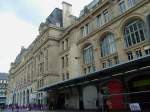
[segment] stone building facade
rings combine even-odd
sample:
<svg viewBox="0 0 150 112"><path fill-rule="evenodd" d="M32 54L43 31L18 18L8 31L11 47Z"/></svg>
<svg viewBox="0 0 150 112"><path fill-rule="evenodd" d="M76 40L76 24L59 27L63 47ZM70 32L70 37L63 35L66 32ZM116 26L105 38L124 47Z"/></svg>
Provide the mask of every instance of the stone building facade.
<svg viewBox="0 0 150 112"><path fill-rule="evenodd" d="M150 78L145 70L145 74L134 75L125 77L119 74L128 73L127 71L119 73L120 68L126 64L139 60L146 59L143 57L148 57L150 52L150 4L149 0L94 0L81 11L79 18L75 17L71 14L71 9L72 5L65 2L62 3L64 9L55 9L46 20L46 22L41 24L39 28L39 34L37 37L27 49L22 48L14 63L11 64L8 93L8 98L14 99L7 104L17 104L21 106L25 106L30 103L47 104L47 103L52 107L58 109L98 109L98 105L97 102L102 102L98 100L99 94L102 89L106 95L115 94L115 93L120 94L130 89L128 92L135 92L134 89L137 88L142 91L145 86L148 88L150 87ZM122 103L125 99L130 100L122 95L117 97L112 97L108 99L110 109L117 109L121 110L127 108ZM105 78L109 73L112 79L101 81L97 81ZM111 73L108 72L114 68L114 67L119 68ZM108 71L101 77L96 75L102 73ZM119 98L119 104L115 102L114 98ZM126 85L129 81L131 85ZM91 77L92 74L96 76ZM126 71L126 68L122 69ZM143 80L140 80L142 76Z"/></svg>
<svg viewBox="0 0 150 112"><path fill-rule="evenodd" d="M5 106L6 102L6 93L8 82L8 73L0 73L0 107L1 107Z"/></svg>

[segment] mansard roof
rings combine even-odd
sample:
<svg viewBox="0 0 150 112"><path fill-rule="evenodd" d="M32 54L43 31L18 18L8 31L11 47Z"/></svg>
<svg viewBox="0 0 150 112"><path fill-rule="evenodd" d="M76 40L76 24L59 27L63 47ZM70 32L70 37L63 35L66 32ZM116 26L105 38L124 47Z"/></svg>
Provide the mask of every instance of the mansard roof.
<svg viewBox="0 0 150 112"><path fill-rule="evenodd" d="M27 50L26 48L22 47L20 52L17 56L14 63L15 63L15 64L20 62L23 55Z"/></svg>
<svg viewBox="0 0 150 112"><path fill-rule="evenodd" d="M101 2L101 0L93 0L90 4L86 5L82 11L81 9L80 16L80 17L86 15L87 13L95 8L97 4Z"/></svg>
<svg viewBox="0 0 150 112"><path fill-rule="evenodd" d="M62 10L58 8L55 8L49 16L47 17L46 22L46 23L55 25L60 24L60 28L61 27L63 26L62 19Z"/></svg>

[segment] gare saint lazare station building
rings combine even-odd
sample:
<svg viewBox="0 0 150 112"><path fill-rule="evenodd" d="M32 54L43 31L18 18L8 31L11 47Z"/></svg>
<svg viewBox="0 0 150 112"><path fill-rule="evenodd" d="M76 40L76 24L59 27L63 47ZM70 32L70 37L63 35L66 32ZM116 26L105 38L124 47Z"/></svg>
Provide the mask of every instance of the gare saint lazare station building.
<svg viewBox="0 0 150 112"><path fill-rule="evenodd" d="M93 0L89 5L85 6L81 12L79 17L76 17L71 14L72 5L63 1L62 5L62 9L56 8L51 13L46 19L46 21L41 23L39 27L39 34L33 42L26 48L22 47L15 61L11 63L7 96L7 104L14 104L22 107L26 107L29 105L38 105L47 106L48 109L63 109L70 110L68 109L79 110L97 110L102 106L114 112L121 112L124 110L130 110L130 104L136 103L145 112L149 112L150 98L150 0Z"/></svg>

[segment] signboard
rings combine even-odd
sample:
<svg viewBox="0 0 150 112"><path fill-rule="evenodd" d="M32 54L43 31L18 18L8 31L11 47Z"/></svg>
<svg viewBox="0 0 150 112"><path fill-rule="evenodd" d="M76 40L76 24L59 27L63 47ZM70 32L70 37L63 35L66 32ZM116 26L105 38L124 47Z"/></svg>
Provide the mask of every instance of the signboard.
<svg viewBox="0 0 150 112"><path fill-rule="evenodd" d="M132 104L129 104L131 112L132 111L141 111L141 109L139 103L131 103Z"/></svg>

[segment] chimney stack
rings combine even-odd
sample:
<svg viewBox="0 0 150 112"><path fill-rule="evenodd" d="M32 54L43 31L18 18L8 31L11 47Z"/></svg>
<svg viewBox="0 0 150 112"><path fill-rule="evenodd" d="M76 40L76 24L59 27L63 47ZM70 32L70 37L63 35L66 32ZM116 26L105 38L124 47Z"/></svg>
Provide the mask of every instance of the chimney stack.
<svg viewBox="0 0 150 112"><path fill-rule="evenodd" d="M70 18L72 10L72 5L68 3L64 2L62 2L63 12L63 27L66 28L70 25L71 25L72 21L71 16Z"/></svg>

